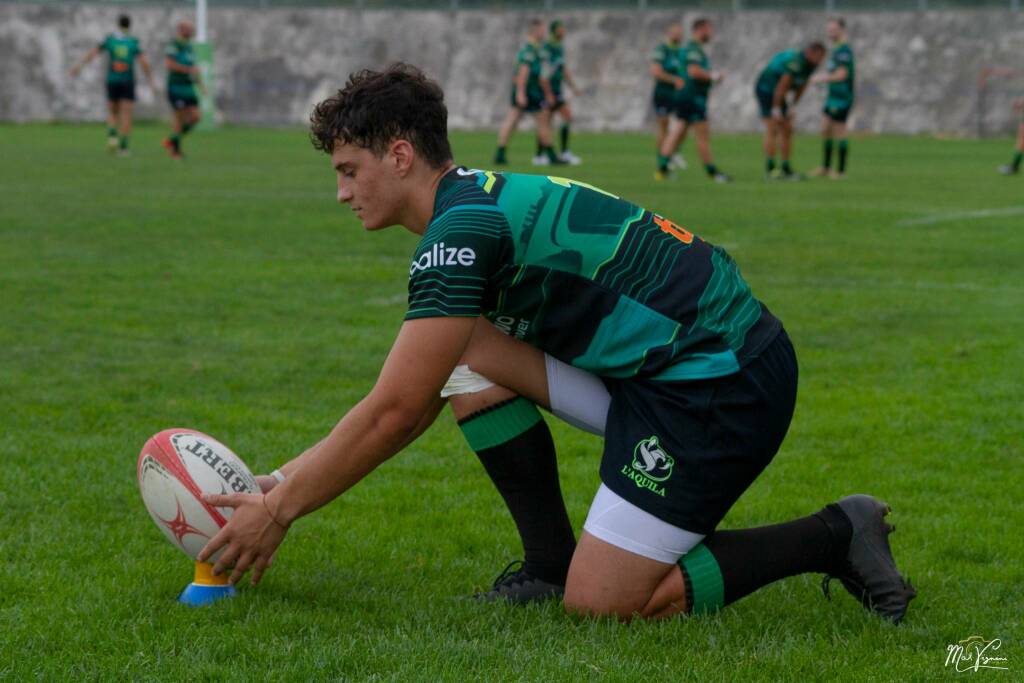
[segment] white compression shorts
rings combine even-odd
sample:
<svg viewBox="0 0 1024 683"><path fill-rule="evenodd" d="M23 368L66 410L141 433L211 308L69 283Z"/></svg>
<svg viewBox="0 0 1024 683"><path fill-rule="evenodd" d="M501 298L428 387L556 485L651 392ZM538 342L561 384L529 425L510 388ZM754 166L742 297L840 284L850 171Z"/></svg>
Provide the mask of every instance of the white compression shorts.
<svg viewBox="0 0 1024 683"><path fill-rule="evenodd" d="M635 506L601 484L593 501L583 528L593 536L624 550L665 564L674 564L700 542L705 536L672 525Z"/></svg>

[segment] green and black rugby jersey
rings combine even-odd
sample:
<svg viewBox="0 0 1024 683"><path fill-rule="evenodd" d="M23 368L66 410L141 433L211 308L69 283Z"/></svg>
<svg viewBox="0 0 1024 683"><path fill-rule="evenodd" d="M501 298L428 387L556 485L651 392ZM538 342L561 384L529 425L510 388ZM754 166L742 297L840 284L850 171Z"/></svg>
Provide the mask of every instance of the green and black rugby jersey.
<svg viewBox="0 0 1024 683"><path fill-rule="evenodd" d="M782 76L788 73L792 80L791 90L797 90L804 85L816 67L808 61L800 49L789 49L776 54L760 74L756 85L757 89L763 92L773 92Z"/></svg>
<svg viewBox="0 0 1024 683"><path fill-rule="evenodd" d="M841 42L834 47L827 65L827 69L830 74L842 67L847 67L847 77L841 81L829 83L827 98L828 102L836 106L850 106L854 98L854 88L855 66L853 52L847 42Z"/></svg>
<svg viewBox="0 0 1024 683"><path fill-rule="evenodd" d="M540 80L542 74L543 62L540 45L526 41L517 53L515 70L513 76L513 88L521 65L525 65L529 68L526 86L527 96L536 99L542 99L544 95Z"/></svg>
<svg viewBox="0 0 1024 683"><path fill-rule="evenodd" d="M653 49L648 60L659 65L665 73L674 76L679 76L682 69L682 64L679 45L663 42ZM655 80L655 96L673 97L675 93L675 86L671 83Z"/></svg>
<svg viewBox="0 0 1024 683"><path fill-rule="evenodd" d="M659 380L701 379L731 374L751 360L777 335L781 324L751 293L730 255L667 219L592 186L562 178L454 168L439 183L433 213L410 266L408 319L483 315L501 329L567 363L602 376L619 378L642 376Z"/></svg>
<svg viewBox="0 0 1024 683"><path fill-rule="evenodd" d="M168 70L167 85L168 96L195 97L194 80L192 74ZM187 67L192 67L195 63L193 47L191 41L184 41L176 38L169 43L164 54L178 64Z"/></svg>
<svg viewBox="0 0 1024 683"><path fill-rule="evenodd" d="M98 46L100 50L106 52L108 56L108 65L106 77L107 83L115 84L134 83L134 66L135 60L142 52L138 39L132 36L120 32L116 32L108 35Z"/></svg>
<svg viewBox="0 0 1024 683"><path fill-rule="evenodd" d="M709 60L700 42L692 39L684 47L682 51L686 82L682 95L688 97L707 98L712 85L711 80L699 80L691 78L686 70L692 63L710 73L711 69Z"/></svg>
<svg viewBox="0 0 1024 683"><path fill-rule="evenodd" d="M560 93L564 76L564 48L561 42L551 38L544 46L543 54L544 70L552 91L556 95Z"/></svg>

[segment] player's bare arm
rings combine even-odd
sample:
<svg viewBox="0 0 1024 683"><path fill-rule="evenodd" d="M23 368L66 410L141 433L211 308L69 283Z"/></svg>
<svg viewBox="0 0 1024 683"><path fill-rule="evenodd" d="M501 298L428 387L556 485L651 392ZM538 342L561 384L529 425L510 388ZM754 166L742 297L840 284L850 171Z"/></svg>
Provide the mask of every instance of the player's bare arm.
<svg viewBox="0 0 1024 683"><path fill-rule="evenodd" d="M474 318L427 318L405 322L372 391L340 420L332 431L286 479L265 496L248 494L208 497L210 504L236 508L231 522L207 544L198 558L202 561L224 546L228 546L215 565L214 572L219 573L235 563L230 580L236 583L250 567L255 569L254 582L258 581L292 522L330 502L350 488L410 442L429 425L424 416L436 417L439 405L437 397L467 345L476 322Z"/></svg>
<svg viewBox="0 0 1024 683"><path fill-rule="evenodd" d="M786 93L791 89L793 81L792 76L787 73L780 78L773 94L772 103L772 110L773 118L779 119L783 118L782 109L785 99Z"/></svg>
<svg viewBox="0 0 1024 683"><path fill-rule="evenodd" d="M69 70L69 74L72 78L76 77L81 70L83 68L99 55L101 51L99 47L93 47L84 57Z"/></svg>

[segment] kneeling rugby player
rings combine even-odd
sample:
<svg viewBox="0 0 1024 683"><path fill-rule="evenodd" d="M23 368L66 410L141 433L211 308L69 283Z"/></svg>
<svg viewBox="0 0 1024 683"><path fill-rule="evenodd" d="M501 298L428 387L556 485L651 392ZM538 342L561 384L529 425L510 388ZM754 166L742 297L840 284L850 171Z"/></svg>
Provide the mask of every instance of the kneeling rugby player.
<svg viewBox="0 0 1024 683"><path fill-rule="evenodd" d="M315 146L329 153L337 175L339 203L348 204L371 232L399 224L421 237L409 270L409 306L401 329L373 389L316 445L283 466L267 493L207 496L209 504L236 508L230 521L203 549L200 560L224 547L214 572L230 569L233 583L251 568L258 582L293 522L336 498L420 435L437 418L446 394L471 446L483 454L500 452L525 434L547 434L537 406L605 437L600 486L564 577L564 604L573 613L631 618L714 611L781 577L812 571L834 575L867 606L897 622L915 593L896 569L888 544L887 506L868 495L849 496L801 519L758 529L715 531L720 519L776 453L790 422L796 393L797 370L794 352L779 320L754 298L730 256L673 222L592 186L556 177L496 173L456 167L451 158L442 90L414 67L398 64L381 72L365 71L352 75L342 92L318 104L311 119ZM496 482L507 499L562 504L548 454L505 452L507 468Z"/></svg>

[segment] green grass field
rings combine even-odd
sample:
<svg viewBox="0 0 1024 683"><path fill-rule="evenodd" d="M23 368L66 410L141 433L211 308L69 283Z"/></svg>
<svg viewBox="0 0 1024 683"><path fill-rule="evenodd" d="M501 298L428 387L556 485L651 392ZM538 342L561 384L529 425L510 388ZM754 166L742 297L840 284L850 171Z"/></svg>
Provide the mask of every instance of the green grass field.
<svg viewBox="0 0 1024 683"><path fill-rule="evenodd" d="M920 591L903 625L895 628L869 615L841 589L826 602L813 575L784 580L712 616L627 625L569 618L555 605L524 609L465 600L522 552L511 519L447 412L424 437L334 504L296 524L260 587L243 586L237 599L201 610L178 606L174 598L191 577L191 561L165 541L143 509L134 479L137 453L150 434L172 425L199 428L230 444L257 472L267 472L320 438L371 386L403 315L408 261L417 238L399 228L368 235L335 202L334 172L298 130L227 129L186 139L187 162L173 163L158 146L164 127L141 126L130 160L106 156L101 126L3 126L0 172L0 620L0 680L376 680L668 681L955 680L963 675L944 667L947 645L972 635L1001 639L1009 671L981 671L989 680L1019 680L1024 667L1024 369L1024 178L997 177L993 169L1009 157L1011 142L882 137L853 140L849 180L766 184L756 136L724 136L714 141L719 162L738 182L718 187L692 168L670 183L653 184L648 135L579 135L576 149L586 164L566 172L665 214L733 253L756 292L786 324L801 360L801 389L795 420L780 455L725 519L724 528L766 524L809 513L847 492L871 492L894 505L896 558ZM552 420L566 499L578 530L598 482L599 441ZM457 134L453 142L460 163L489 167L492 134ZM820 143L810 135L797 141L797 168L816 166ZM522 134L510 149L514 162L530 157L531 135Z"/></svg>

